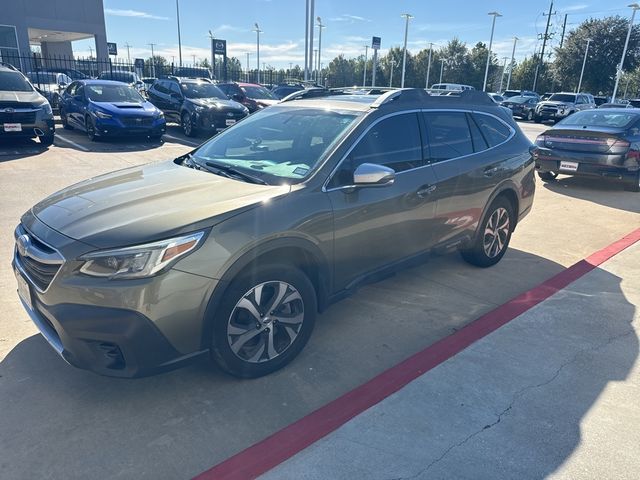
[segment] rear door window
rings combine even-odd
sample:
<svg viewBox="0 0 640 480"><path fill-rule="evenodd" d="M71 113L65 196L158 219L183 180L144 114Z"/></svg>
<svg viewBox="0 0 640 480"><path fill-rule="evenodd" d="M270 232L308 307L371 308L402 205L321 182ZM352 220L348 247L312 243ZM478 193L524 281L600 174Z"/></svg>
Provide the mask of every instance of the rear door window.
<svg viewBox="0 0 640 480"><path fill-rule="evenodd" d="M489 147L494 147L506 141L511 136L511 131L509 127L496 118L490 115L473 113L472 116L479 128Z"/></svg>
<svg viewBox="0 0 640 480"><path fill-rule="evenodd" d="M435 111L423 113L426 125L427 133L428 153L430 162L438 162L467 155L474 153L474 145L465 112L441 112Z"/></svg>

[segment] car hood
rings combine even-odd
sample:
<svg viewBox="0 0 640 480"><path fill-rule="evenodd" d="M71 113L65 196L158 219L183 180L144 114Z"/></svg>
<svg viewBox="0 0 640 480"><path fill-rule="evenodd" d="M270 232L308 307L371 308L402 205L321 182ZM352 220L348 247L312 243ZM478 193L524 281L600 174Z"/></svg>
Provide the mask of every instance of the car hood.
<svg viewBox="0 0 640 480"><path fill-rule="evenodd" d="M91 101L92 104L107 112L118 115L127 115L129 114L134 115L155 114L160 111L151 103L147 101L141 102L99 102Z"/></svg>
<svg viewBox="0 0 640 480"><path fill-rule="evenodd" d="M13 103L15 102L28 103L34 106L39 106L47 100L36 91L27 92L9 91L4 91L0 90L0 108L2 108L1 102L9 102Z"/></svg>
<svg viewBox="0 0 640 480"><path fill-rule="evenodd" d="M84 181L55 193L34 206L31 211L40 221L66 236L100 248L108 248L145 243L212 226L265 201L288 193L291 189L288 185L273 186L245 183L206 172L180 166L171 161L167 161L118 171Z"/></svg>
<svg viewBox="0 0 640 480"><path fill-rule="evenodd" d="M235 101L216 98L201 98L195 99L187 99L191 102L196 105L205 107L209 108L214 107L214 108L233 109L243 111L244 107L239 103Z"/></svg>

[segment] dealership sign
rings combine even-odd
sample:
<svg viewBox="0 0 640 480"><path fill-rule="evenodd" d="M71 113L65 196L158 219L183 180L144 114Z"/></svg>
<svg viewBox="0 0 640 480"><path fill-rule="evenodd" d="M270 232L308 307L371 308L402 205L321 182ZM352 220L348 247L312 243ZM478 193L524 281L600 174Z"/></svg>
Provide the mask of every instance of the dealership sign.
<svg viewBox="0 0 640 480"><path fill-rule="evenodd" d="M117 56L117 44L112 42L107 42L107 46L108 54L111 55Z"/></svg>
<svg viewBox="0 0 640 480"><path fill-rule="evenodd" d="M216 39L213 41L214 45L214 54L217 55L224 55L226 58L226 40L222 40Z"/></svg>

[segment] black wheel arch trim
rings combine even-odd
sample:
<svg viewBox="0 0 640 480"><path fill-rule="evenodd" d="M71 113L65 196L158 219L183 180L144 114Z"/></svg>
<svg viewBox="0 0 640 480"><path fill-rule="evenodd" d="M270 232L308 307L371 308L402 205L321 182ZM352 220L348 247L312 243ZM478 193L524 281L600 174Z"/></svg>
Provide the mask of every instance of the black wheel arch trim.
<svg viewBox="0 0 640 480"><path fill-rule="evenodd" d="M514 224L512 232L516 228L519 216L521 199L518 190L517 185L510 179L504 181L496 187L486 203L482 211L479 222L473 237L471 240L472 244L477 239L480 232L481 224L487 213L489 208L496 199L497 197L506 193L514 196L516 200L516 204L514 206Z"/></svg>
<svg viewBox="0 0 640 480"><path fill-rule="evenodd" d="M213 315L218 308L228 286L237 276L242 271L258 258L275 251L289 248L300 250L309 256L317 269L317 279L309 278L317 291L318 312L324 311L330 303L330 296L332 281L332 272L329 262L318 246L308 239L297 237L284 237L286 238L271 239L259 244L244 252L229 265L219 277L218 283L211 294L204 313L201 343L203 349L209 349L211 336L213 332Z"/></svg>

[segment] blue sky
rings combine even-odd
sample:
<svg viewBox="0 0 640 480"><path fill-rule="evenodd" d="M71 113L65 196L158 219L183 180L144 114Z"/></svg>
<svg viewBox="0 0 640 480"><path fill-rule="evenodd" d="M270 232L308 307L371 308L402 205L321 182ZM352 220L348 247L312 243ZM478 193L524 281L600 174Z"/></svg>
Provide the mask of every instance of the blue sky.
<svg viewBox="0 0 640 480"><path fill-rule="evenodd" d="M531 55L541 45L536 36L544 31L546 17L541 14L548 11L550 2L541 0L442 1L424 0L316 0L315 13L326 25L322 38L322 57L324 65L341 52L348 57L364 54L364 44L370 44L372 34L382 37L382 55L390 46L402 46L405 20L399 15L406 12L414 16L409 25L408 48L415 53L432 42L440 46L455 36L471 46L479 41L489 42L491 23L488 11L497 11L504 15L496 20L493 50L499 58L510 56L514 35L519 37L516 59ZM250 66L255 67L256 34L252 31L254 22L258 22L261 29L261 61L278 68L304 63L304 26L305 0L242 0L238 1L180 0L180 15L183 61L190 62L209 57L208 31L212 30L215 36L228 40L228 54L238 57L245 68L246 52L250 52ZM121 57L126 58L125 42L131 44L131 57L148 57L151 52L148 43L156 43L155 52L169 58L178 57L175 0L104 0L108 40L117 43ZM559 44L564 14L569 13L567 31L589 17L602 17L616 14L630 16L629 1L609 2L602 0L562 0L554 2L551 31L555 33L551 46ZM74 44L76 55L88 54L87 41ZM317 27L314 36L317 43Z"/></svg>

